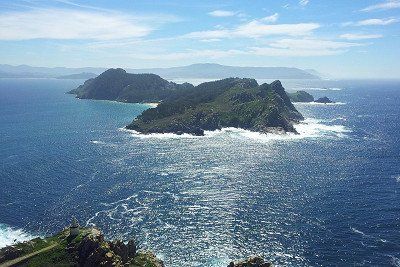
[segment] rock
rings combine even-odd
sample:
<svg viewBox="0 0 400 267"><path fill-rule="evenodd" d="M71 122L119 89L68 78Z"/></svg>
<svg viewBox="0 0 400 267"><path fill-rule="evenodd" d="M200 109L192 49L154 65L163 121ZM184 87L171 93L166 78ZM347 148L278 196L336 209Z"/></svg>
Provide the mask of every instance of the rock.
<svg viewBox="0 0 400 267"><path fill-rule="evenodd" d="M116 255L120 256L123 262L125 263L132 259L136 254L136 245L134 241L135 240L128 240L130 241L126 244L119 240L115 240L117 241L110 242L110 248Z"/></svg>
<svg viewBox="0 0 400 267"><path fill-rule="evenodd" d="M135 242L132 238L132 240L129 240L127 245L128 249L128 257L131 258L135 257L137 251L137 247Z"/></svg>
<svg viewBox="0 0 400 267"><path fill-rule="evenodd" d="M263 258L257 256L253 256L244 261L241 261L237 263L232 262L227 266L230 267L270 267L274 266L270 263L268 262L265 262Z"/></svg>
<svg viewBox="0 0 400 267"><path fill-rule="evenodd" d="M297 91L293 93L288 93L288 95L291 101L294 102L306 102L304 103L312 102L314 101L314 97L310 94L305 91Z"/></svg>
<svg viewBox="0 0 400 267"><path fill-rule="evenodd" d="M326 96L324 97L319 98L313 102L320 103L325 103L323 104L331 103L335 103L327 97Z"/></svg>
<svg viewBox="0 0 400 267"><path fill-rule="evenodd" d="M10 246L0 249L0 263L20 257L23 254L23 250L15 247L16 246Z"/></svg>

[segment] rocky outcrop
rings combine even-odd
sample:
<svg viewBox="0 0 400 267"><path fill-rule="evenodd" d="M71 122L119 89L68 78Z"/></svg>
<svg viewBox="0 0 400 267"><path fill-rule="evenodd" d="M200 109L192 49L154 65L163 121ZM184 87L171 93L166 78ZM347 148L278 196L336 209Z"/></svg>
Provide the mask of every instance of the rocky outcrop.
<svg viewBox="0 0 400 267"><path fill-rule="evenodd" d="M0 250L0 264L9 260L11 260L19 257L23 254L23 250L14 246L9 246L1 249Z"/></svg>
<svg viewBox="0 0 400 267"><path fill-rule="evenodd" d="M305 91L297 91L293 93L288 93L288 95L292 102L306 102L304 103L312 102L314 101L314 97L310 94Z"/></svg>
<svg viewBox="0 0 400 267"><path fill-rule="evenodd" d="M335 102L329 99L329 98L325 96L325 97L318 98L318 99L313 102L319 103L323 103L326 104L330 103L334 103Z"/></svg>
<svg viewBox="0 0 400 267"><path fill-rule="evenodd" d="M226 267L270 267L274 266L271 264L273 263L265 262L263 258L255 256L254 257L250 257L249 259L235 263L233 262L232 262Z"/></svg>
<svg viewBox="0 0 400 267"><path fill-rule="evenodd" d="M9 260L20 261L19 257L24 258L23 263L29 266L31 262L34 266L80 266L84 267L99 266L132 266L137 267L146 266L163 267L163 262L150 252L137 251L137 247L134 240L130 240L125 243L120 240L111 241L107 241L99 230L94 228L80 228L77 236L70 236L69 229L65 229L56 235L43 239L39 238L12 246L6 247L0 250L0 263L9 263Z"/></svg>

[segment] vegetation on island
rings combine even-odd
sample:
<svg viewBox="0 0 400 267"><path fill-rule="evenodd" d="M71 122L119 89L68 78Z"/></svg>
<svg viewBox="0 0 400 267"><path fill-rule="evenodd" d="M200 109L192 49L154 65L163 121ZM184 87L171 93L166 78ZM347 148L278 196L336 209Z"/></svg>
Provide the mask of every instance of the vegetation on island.
<svg viewBox="0 0 400 267"><path fill-rule="evenodd" d="M154 254L148 251L137 250L135 242L131 240L125 244L121 240L109 241L105 240L103 235L97 228L80 228L79 232L76 236L72 236L69 229L66 228L56 235L44 238L37 238L0 249L0 266L30 266L34 267L47 266L120 266L143 267L164 267L163 262L157 258Z"/></svg>
<svg viewBox="0 0 400 267"><path fill-rule="evenodd" d="M112 100L135 103L142 102L161 102L157 107L145 111L126 128L146 134L153 133L167 133L203 135L205 130L216 130L225 127L235 127L265 133L272 132L277 133L296 132L293 124L303 119L302 115L298 112L291 102L279 80L269 84L258 85L255 79L241 78L229 78L203 83L195 87L189 83L179 84L167 81L154 74L128 74L124 69L110 69L93 79L89 79L82 85L70 92L79 98Z"/></svg>
<svg viewBox="0 0 400 267"><path fill-rule="evenodd" d="M152 133L167 133L203 135L205 130L215 130L227 127L235 127L264 133L273 132L296 132L293 123L303 119L302 115L298 112L291 102L280 82L276 81L270 84L258 85L255 79L226 78L225 79L201 84L191 89L185 90L171 95L155 108L146 110L126 128L147 134Z"/></svg>
<svg viewBox="0 0 400 267"><path fill-rule="evenodd" d="M37 238L0 249L0 266L27 266L31 267L52 266L80 266L84 267L95 266L102 266L159 267L164 267L164 263L151 252L138 249L133 239L125 243L119 240L113 241L107 241L101 232L96 228L84 228L78 227L75 234L74 233L71 226L52 236L44 238ZM254 256L244 260L235 262L231 262L226 266L231 267L273 267L272 263L264 261L262 257Z"/></svg>
<svg viewBox="0 0 400 267"><path fill-rule="evenodd" d="M155 74L131 74L122 69L109 69L95 78L90 79L84 82L84 84L75 89L70 91L71 94L76 94L77 98L86 99L111 100L123 102L137 103L150 102L157 102L165 98L173 92L193 87L190 83L178 84L168 81Z"/></svg>

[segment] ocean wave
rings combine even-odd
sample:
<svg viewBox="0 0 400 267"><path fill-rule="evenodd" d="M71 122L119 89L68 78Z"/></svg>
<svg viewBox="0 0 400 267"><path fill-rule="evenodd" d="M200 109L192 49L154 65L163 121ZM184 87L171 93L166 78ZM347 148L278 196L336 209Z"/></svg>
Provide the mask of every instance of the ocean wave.
<svg viewBox="0 0 400 267"><path fill-rule="evenodd" d="M387 256L391 258L391 264L396 267L400 267L400 259L392 255L389 255Z"/></svg>
<svg viewBox="0 0 400 267"><path fill-rule="evenodd" d="M107 144L105 142L96 140L91 140L90 143L97 144L103 144L101 145Z"/></svg>
<svg viewBox="0 0 400 267"><path fill-rule="evenodd" d="M26 241L32 239L36 237L26 232L22 229L16 229L8 225L0 223L0 248L4 247L20 242Z"/></svg>
<svg viewBox="0 0 400 267"><path fill-rule="evenodd" d="M143 134L137 131L124 128L119 128L120 131L122 131L130 133L132 137L135 137L143 139L153 138L164 139L177 139L186 138L184 139L191 138L199 138L204 136L196 136L188 134L176 135L178 134L170 133L159 133Z"/></svg>
<svg viewBox="0 0 400 267"><path fill-rule="evenodd" d="M331 87L310 87L308 88L300 88L298 89L305 90L322 91L339 91L343 90L343 88Z"/></svg>
<svg viewBox="0 0 400 267"><path fill-rule="evenodd" d="M294 105L307 105L324 106L331 106L346 105L346 103L342 102L326 103L310 102L295 102Z"/></svg>
<svg viewBox="0 0 400 267"><path fill-rule="evenodd" d="M152 108L156 108L159 104L160 103L142 103L144 104L151 107Z"/></svg>
<svg viewBox="0 0 400 267"><path fill-rule="evenodd" d="M285 140L289 140L320 137L337 137L342 138L347 136L346 134L352 131L343 125L330 125L322 123L324 122L332 122L338 120L346 120L342 117L329 120L321 120L310 118L308 118L294 126L296 130L299 134L292 133L282 134L262 133L238 128L228 127L212 131L204 131L204 136L195 136L188 134L177 135L172 133L141 134L140 132L123 128L119 130L125 131L131 134L131 136L143 139L149 138L168 139L178 139L211 138L223 135L233 138L243 137L256 140L262 141Z"/></svg>

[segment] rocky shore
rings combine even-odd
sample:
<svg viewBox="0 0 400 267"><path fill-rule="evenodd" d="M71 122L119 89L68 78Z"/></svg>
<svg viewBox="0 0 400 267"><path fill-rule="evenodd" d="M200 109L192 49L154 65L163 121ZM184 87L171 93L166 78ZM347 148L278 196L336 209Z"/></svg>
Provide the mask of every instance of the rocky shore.
<svg viewBox="0 0 400 267"><path fill-rule="evenodd" d="M106 240L100 230L93 228L80 228L77 235L72 235L70 229L68 228L53 236L45 238L36 238L26 242L20 243L0 249L0 266L99 266L128 266L137 267L141 266L156 267L164 267L163 261L159 260L152 252L138 250L134 239L123 243L121 240L109 241Z"/></svg>
<svg viewBox="0 0 400 267"><path fill-rule="evenodd" d="M137 245L133 239L124 242L120 240L109 241L105 240L104 236L99 229L93 227L88 228L75 227L71 226L64 229L59 233L49 237L43 238L36 238L25 242L19 243L0 249L0 267L17 266L28 266L32 267L47 266L80 266L84 267L99 266L164 267L164 263L151 252L138 249ZM229 263L227 267L273 267L271 263L265 261L260 257L254 256L242 261Z"/></svg>

